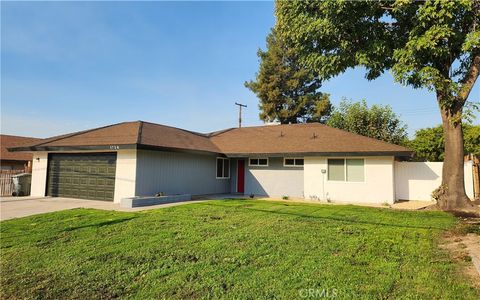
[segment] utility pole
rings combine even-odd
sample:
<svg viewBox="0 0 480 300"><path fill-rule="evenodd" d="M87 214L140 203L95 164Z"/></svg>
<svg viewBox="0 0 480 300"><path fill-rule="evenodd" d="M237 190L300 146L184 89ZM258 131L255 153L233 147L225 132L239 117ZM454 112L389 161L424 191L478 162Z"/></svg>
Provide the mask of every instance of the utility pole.
<svg viewBox="0 0 480 300"><path fill-rule="evenodd" d="M242 107L245 107L246 109L247 105L242 104L235 102L235 105L239 106L239 128L241 128L242 119L241 115L242 117Z"/></svg>

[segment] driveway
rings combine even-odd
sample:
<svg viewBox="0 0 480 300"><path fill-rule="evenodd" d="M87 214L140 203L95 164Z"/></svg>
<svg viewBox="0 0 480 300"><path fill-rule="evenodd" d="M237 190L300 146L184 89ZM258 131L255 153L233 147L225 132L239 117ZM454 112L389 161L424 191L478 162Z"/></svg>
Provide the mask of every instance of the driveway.
<svg viewBox="0 0 480 300"><path fill-rule="evenodd" d="M39 214L77 208L90 208L106 210L127 211L127 212L161 208L197 202L202 202L200 201L193 201L173 203L164 204L145 207L129 208L122 208L119 204L111 202L79 199L55 197L2 197L0 200L0 220L5 220Z"/></svg>

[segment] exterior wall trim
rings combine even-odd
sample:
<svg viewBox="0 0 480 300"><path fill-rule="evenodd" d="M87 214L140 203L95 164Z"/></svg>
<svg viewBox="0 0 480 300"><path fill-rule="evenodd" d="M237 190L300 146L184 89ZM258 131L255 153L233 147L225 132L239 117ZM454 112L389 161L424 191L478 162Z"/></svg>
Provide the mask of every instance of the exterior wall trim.
<svg viewBox="0 0 480 300"><path fill-rule="evenodd" d="M136 144L127 144L125 145L112 145L90 146L44 146L22 147L8 148L8 150L13 152L20 151L30 152L45 151L51 152L58 151L64 152L79 151L89 151L104 150L113 151L125 149L136 149Z"/></svg>
<svg viewBox="0 0 480 300"><path fill-rule="evenodd" d="M363 156L367 157L374 156L384 156L405 157L409 157L413 154L409 150L404 152L300 152L296 153L292 152L286 153L225 153L226 156L231 158L250 157L256 158L258 157L262 158L271 157L296 157L315 156L332 157L339 156L343 157L347 156L354 157Z"/></svg>

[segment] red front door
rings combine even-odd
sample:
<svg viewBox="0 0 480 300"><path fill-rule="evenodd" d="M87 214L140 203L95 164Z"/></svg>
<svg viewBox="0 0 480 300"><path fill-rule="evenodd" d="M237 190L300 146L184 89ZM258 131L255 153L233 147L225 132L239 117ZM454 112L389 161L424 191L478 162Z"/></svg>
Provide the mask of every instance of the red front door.
<svg viewBox="0 0 480 300"><path fill-rule="evenodd" d="M244 193L244 184L245 166L245 160L238 160L237 163L237 192L240 193Z"/></svg>

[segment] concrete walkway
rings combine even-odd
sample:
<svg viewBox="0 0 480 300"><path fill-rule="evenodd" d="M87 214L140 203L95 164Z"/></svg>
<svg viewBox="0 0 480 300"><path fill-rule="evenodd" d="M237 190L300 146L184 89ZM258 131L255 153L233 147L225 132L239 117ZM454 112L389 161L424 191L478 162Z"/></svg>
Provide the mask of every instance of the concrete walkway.
<svg viewBox="0 0 480 300"><path fill-rule="evenodd" d="M243 195L225 194L218 194L216 195L206 195L198 197L191 201L155 205L151 206L132 208L123 208L117 203L102 201L69 198L55 197L0 197L0 220L4 220L51 212L77 208L89 208L107 210L123 211L128 212L155 209L205 201L207 200L228 199L242 199L249 198ZM432 204L432 201L403 201L391 205L389 208L405 210L416 210L421 209ZM261 198L259 199L270 201L278 201L308 203L341 205L350 204L374 207L386 207L380 204L366 204L342 202L330 203L306 200L304 199L294 199L286 200L275 198Z"/></svg>
<svg viewBox="0 0 480 300"><path fill-rule="evenodd" d="M406 201L402 200L397 202L390 206L395 209L408 210L420 210L432 205L436 203L433 201Z"/></svg>
<svg viewBox="0 0 480 300"><path fill-rule="evenodd" d="M191 201L163 204L145 207L129 208L122 208L119 204L111 202L57 197L0 197L0 220L4 220L51 212L77 208L90 208L106 210L110 210L130 212L168 207L197 202L201 202L201 200L197 201Z"/></svg>

